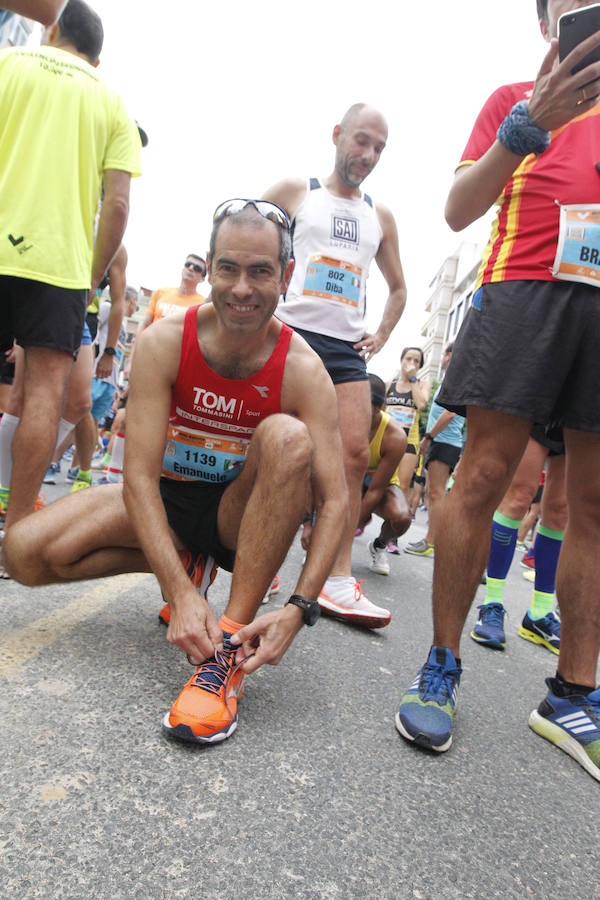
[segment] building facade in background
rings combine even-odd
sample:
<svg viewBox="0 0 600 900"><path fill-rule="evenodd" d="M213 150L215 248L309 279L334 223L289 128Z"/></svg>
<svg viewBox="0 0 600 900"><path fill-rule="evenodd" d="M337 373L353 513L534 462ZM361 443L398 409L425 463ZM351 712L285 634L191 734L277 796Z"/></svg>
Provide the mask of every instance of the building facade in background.
<svg viewBox="0 0 600 900"><path fill-rule="evenodd" d="M420 377L425 379L439 381L441 376L441 363L443 348L455 338L469 306L480 261L482 249L476 243L460 243L454 254L446 258L430 284L431 292L425 304L427 316L421 330L424 340L422 344L425 361Z"/></svg>
<svg viewBox="0 0 600 900"><path fill-rule="evenodd" d="M35 28L39 31L40 26L33 21L24 17L0 8L0 49L13 46L20 46L25 44Z"/></svg>

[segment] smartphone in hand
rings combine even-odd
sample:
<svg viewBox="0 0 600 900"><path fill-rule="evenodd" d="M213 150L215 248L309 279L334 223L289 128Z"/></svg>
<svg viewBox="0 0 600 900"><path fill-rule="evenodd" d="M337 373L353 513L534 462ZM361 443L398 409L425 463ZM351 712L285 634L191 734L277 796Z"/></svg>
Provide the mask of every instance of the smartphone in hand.
<svg viewBox="0 0 600 900"><path fill-rule="evenodd" d="M560 16L558 23L559 57L561 61L580 43L592 34L598 32L599 44L572 69L572 75L593 63L600 61L600 3L598 3L571 11Z"/></svg>

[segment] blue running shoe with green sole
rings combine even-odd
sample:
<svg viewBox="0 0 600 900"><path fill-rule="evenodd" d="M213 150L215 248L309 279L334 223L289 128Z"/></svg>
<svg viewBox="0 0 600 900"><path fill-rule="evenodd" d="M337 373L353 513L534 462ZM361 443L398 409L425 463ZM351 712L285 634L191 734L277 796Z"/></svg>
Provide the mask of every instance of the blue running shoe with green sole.
<svg viewBox="0 0 600 900"><path fill-rule="evenodd" d="M433 645L427 661L418 674L417 678L401 699L399 709L395 717L396 728L404 738L427 749L443 752L449 749L452 742L452 727L458 689L462 670L449 649Z"/></svg>
<svg viewBox="0 0 600 900"><path fill-rule="evenodd" d="M540 644L552 652L558 655L560 650L560 640L561 622L557 615L552 611L540 619L534 619L530 617L529 612L526 613L519 628L518 632L519 636L536 644Z"/></svg>
<svg viewBox="0 0 600 900"><path fill-rule="evenodd" d="M553 691L557 689L555 679L547 678L548 694L537 709L530 714L529 721L530 728L565 752L578 762L593 778L600 782L600 688L592 691L586 695L574 694L564 697L556 695Z"/></svg>
<svg viewBox="0 0 600 900"><path fill-rule="evenodd" d="M504 618L506 611L502 603L492 602L478 606L480 613L478 620L469 636L476 642L495 649L504 650L506 643L506 638L504 628Z"/></svg>

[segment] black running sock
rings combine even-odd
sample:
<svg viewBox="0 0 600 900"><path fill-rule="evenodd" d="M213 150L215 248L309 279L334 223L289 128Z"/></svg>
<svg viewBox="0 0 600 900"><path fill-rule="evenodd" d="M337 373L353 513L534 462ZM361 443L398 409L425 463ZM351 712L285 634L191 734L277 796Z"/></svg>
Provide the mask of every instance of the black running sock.
<svg viewBox="0 0 600 900"><path fill-rule="evenodd" d="M374 539L373 544L375 548L380 550L386 548L386 542L384 542L379 536Z"/></svg>
<svg viewBox="0 0 600 900"><path fill-rule="evenodd" d="M583 685L566 681L561 674L557 671L555 678L550 678L546 681L552 682L551 689L556 696L562 697L566 697L573 694L580 695L586 695L595 690L595 686Z"/></svg>

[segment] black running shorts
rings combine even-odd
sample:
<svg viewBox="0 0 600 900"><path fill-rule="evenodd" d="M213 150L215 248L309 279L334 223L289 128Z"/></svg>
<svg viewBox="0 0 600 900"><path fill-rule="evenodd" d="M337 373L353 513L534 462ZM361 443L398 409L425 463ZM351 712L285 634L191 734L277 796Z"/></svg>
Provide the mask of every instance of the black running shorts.
<svg viewBox="0 0 600 900"><path fill-rule="evenodd" d="M224 492L230 484L205 484L201 482L185 482L160 478L160 491L170 526L189 551L193 553L201 552L206 555L211 555L219 566L228 571L233 572L235 552L225 547L219 539L217 518L219 505Z"/></svg>
<svg viewBox="0 0 600 900"><path fill-rule="evenodd" d="M485 285L477 291L455 342L452 357L437 402L452 411L465 415L466 407L470 405L522 417L532 421L585 431L600 432L600 303L600 288L569 282L511 281Z"/></svg>
<svg viewBox="0 0 600 900"><path fill-rule="evenodd" d="M453 471L460 457L462 449L451 444L435 441L433 441L426 453L424 461L424 468L428 468L429 464L433 461L437 460L448 466L449 470L449 475Z"/></svg>
<svg viewBox="0 0 600 900"><path fill-rule="evenodd" d="M334 384L357 381L368 380L366 361L354 347L352 342L342 340L297 328L294 329L321 358Z"/></svg>
<svg viewBox="0 0 600 900"><path fill-rule="evenodd" d="M85 289L75 290L63 288L33 280L4 275L0 275L0 351L10 349L14 337L21 347L40 347L67 352L75 357L81 343L89 292Z"/></svg>
<svg viewBox="0 0 600 900"><path fill-rule="evenodd" d="M562 428L558 427L546 427L538 423L534 423L531 430L530 435L534 440L549 451L548 456L550 457L565 454L565 449L564 438Z"/></svg>

